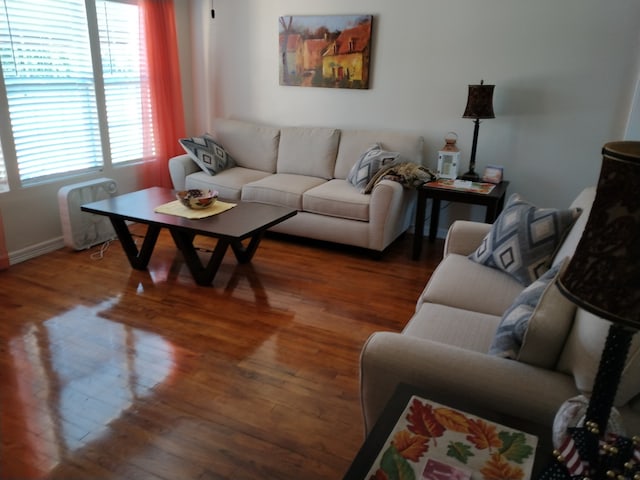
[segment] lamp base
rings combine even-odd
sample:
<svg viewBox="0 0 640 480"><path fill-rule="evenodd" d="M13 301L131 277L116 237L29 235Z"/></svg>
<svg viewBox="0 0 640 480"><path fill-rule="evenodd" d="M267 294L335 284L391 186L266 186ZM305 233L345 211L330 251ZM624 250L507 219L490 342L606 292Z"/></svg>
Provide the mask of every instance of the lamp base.
<svg viewBox="0 0 640 480"><path fill-rule="evenodd" d="M640 464L637 463L637 459L640 454L640 446L637 437L629 438L613 434L601 435L595 432L589 427L568 428L568 435L559 449L554 451L552 462L542 473L538 480L572 480L577 478L592 479L611 479L631 480L640 476Z"/></svg>
<svg viewBox="0 0 640 480"><path fill-rule="evenodd" d="M479 175L472 170L471 170L458 177L458 179L463 180L475 182L479 182L481 180L480 179Z"/></svg>
<svg viewBox="0 0 640 480"><path fill-rule="evenodd" d="M606 430L610 414L629 350L632 338L635 332L621 325L612 323L608 332L585 417L584 428L569 428L565 443L554 455L555 459L539 480L549 480L568 479L578 475L593 479L617 478L625 480L635 478L636 474L640 475L640 463L635 462L640 456L640 439L631 439L616 435L607 434ZM610 476L608 472L614 472Z"/></svg>

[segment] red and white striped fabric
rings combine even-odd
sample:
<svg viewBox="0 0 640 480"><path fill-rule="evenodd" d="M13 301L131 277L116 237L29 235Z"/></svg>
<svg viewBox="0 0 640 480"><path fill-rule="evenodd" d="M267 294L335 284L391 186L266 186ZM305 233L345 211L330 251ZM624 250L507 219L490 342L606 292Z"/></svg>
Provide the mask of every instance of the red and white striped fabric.
<svg viewBox="0 0 640 480"><path fill-rule="evenodd" d="M586 472L587 468L587 464L581 459L574 440L571 435L567 435L564 440L559 449L558 449L564 460L565 465L571 476L580 475Z"/></svg>

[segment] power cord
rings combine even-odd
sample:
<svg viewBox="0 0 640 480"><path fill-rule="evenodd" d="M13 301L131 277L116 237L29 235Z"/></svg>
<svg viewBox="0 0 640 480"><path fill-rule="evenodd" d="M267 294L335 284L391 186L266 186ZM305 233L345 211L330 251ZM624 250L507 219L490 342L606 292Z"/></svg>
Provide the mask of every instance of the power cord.
<svg viewBox="0 0 640 480"><path fill-rule="evenodd" d="M97 251L90 254L90 259L95 260L100 260L104 258L105 254L109 248L112 243L117 240L118 237L107 240L102 243ZM204 247L194 246L194 248L198 251L206 253L213 253L212 249ZM145 237L142 235L136 234L132 234L132 237L134 237L134 243L138 246L138 240Z"/></svg>
<svg viewBox="0 0 640 480"><path fill-rule="evenodd" d="M94 252L90 255L90 259L95 260L99 260L103 259L106 252L111 244L114 240L113 239L109 239L102 243L98 251Z"/></svg>
<svg viewBox="0 0 640 480"><path fill-rule="evenodd" d="M90 260L100 260L104 258L105 254L113 242L119 240L115 237L110 239L109 239L104 242L100 245L98 250L90 254ZM136 234L132 234L132 237L134 237L134 243L138 246L138 240L145 237L142 235Z"/></svg>

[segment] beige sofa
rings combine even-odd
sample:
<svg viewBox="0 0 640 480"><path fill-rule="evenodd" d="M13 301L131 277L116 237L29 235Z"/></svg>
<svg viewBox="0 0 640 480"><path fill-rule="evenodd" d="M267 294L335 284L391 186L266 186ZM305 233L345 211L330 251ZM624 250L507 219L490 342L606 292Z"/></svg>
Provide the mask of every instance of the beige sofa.
<svg viewBox="0 0 640 480"><path fill-rule="evenodd" d="M371 144L378 143L387 151L399 152L401 160L422 164L424 144L421 135L400 132L307 127L277 127L230 119L216 119L211 134L235 160L236 165L212 176L202 171L187 153L170 159L169 166L171 178L175 189L214 189L226 200L254 201L287 206L298 209L298 214L271 229L277 232L355 246L380 252L412 225L415 191L402 186L398 181L380 180L369 194L362 194L346 179L352 167Z"/></svg>
<svg viewBox="0 0 640 480"><path fill-rule="evenodd" d="M458 220L450 228L445 244L444 257L418 299L416 311L402 332L376 332L368 339L361 353L361 398L366 431L370 431L397 384L401 382L415 385L434 400L451 404L477 414L485 412L514 421L533 422L550 430L559 407L568 399L591 390L609 323L573 306L557 290L552 294L562 296L561 300L541 302L536 308L543 316L541 322L529 325L517 360L487 354L502 316L524 287L503 271L473 262L467 255L475 250L491 227L486 224ZM621 414L627 434L640 434L640 340L636 334L633 340L615 403ZM555 265L572 255L586 223L596 188L586 188L574 201L572 206L584 209L552 259Z"/></svg>

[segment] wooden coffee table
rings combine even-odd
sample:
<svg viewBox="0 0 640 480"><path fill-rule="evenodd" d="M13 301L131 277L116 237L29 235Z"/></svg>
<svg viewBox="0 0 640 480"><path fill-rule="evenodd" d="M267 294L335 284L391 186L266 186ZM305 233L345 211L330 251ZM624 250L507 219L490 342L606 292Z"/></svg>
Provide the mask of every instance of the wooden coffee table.
<svg viewBox="0 0 640 480"><path fill-rule="evenodd" d="M177 216L153 212L155 208L176 199L174 190L155 187L148 189L134 192L83 205L81 211L108 216L112 224L132 267L138 270L146 269L162 227L168 229L177 247L181 251L195 281L200 285L211 285L229 245L231 247L239 263L246 263L251 260L266 230L271 227L295 215L297 211L291 208L252 202L237 202L236 206L222 213L202 219L193 220ZM200 235L217 238L217 243L206 265L201 261L193 242L196 235ZM136 245L125 221L129 221L149 225L140 250ZM247 246L241 242L249 238Z"/></svg>

